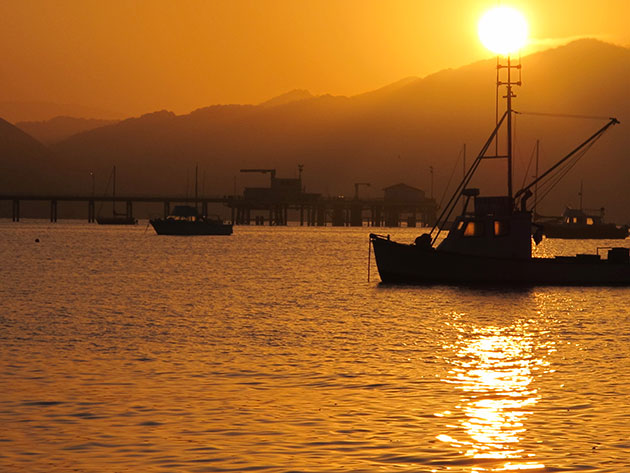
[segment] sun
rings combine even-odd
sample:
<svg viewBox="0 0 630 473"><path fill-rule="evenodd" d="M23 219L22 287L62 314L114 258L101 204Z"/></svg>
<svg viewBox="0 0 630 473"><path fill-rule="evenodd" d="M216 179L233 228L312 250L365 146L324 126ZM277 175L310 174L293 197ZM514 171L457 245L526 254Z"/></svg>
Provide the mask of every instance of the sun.
<svg viewBox="0 0 630 473"><path fill-rule="evenodd" d="M505 6L500 6L487 11L481 18L478 24L478 34L481 41L484 46L491 51L497 54L506 56L516 52L522 48L527 43L528 35L528 25L524 16L517 10L513 8Z"/></svg>

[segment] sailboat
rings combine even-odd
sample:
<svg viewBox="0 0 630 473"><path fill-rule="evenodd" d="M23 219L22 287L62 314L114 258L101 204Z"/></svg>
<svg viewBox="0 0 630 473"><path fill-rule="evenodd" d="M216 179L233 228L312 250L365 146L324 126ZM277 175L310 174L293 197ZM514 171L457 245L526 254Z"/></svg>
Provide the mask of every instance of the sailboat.
<svg viewBox="0 0 630 473"><path fill-rule="evenodd" d="M231 235L233 232L233 225L226 223L218 216L201 215L197 210L198 194L197 179L198 169L196 166L195 173L195 206L185 205L181 205L175 206L172 213L164 218L160 218L150 219L149 223L154 229L158 235L191 236L200 235Z"/></svg>
<svg viewBox="0 0 630 473"><path fill-rule="evenodd" d="M113 166L112 175L111 174L112 184L112 216L107 216L107 217L99 215L96 219L97 223L103 225L134 225L138 223L137 219L130 215L126 213L118 213L116 210L116 166Z"/></svg>
<svg viewBox="0 0 630 473"><path fill-rule="evenodd" d="M497 63L497 77L500 70L507 71L507 80L497 82L497 102L499 86L506 86L506 109L478 156L472 164L431 231L418 237L413 244L394 242L389 236L370 234L370 241L382 283L474 285L630 285L630 252L627 247L606 248L606 254L578 254L574 256L532 257L532 205L527 201L533 196L532 189L545 179L555 179L560 171L577 159L610 128L620 122L613 117L590 137L531 183L514 193L512 187L512 117L515 112L512 107L513 87L520 84L521 63L515 66L507 55L507 65ZM487 158L504 158L507 162L507 194L499 196L481 196L479 188L468 188L470 181L481 162ZM499 157L498 148L495 156L486 156L488 149L504 127L507 135L505 155ZM460 199L464 200L462 213L453 220L446 237L438 244L438 238ZM538 243L542 236L538 230L533 236ZM514 68L519 70L519 79L515 78Z"/></svg>
<svg viewBox="0 0 630 473"><path fill-rule="evenodd" d="M224 223L222 219L217 216L213 217L201 215L194 206L184 205L179 205L174 207L173 212L165 218L150 219L150 223L158 235L194 236L195 235L231 235L233 231L233 224Z"/></svg>

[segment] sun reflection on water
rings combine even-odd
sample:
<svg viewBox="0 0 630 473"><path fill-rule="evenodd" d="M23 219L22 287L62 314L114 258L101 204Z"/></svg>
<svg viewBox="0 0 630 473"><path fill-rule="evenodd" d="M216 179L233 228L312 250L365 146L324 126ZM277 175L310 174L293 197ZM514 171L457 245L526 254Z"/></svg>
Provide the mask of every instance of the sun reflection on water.
<svg viewBox="0 0 630 473"><path fill-rule="evenodd" d="M455 447L468 457L490 462L481 467L474 467L472 471L502 471L540 469L545 466L534 460L520 444L526 431L524 422L532 413L532 408L541 397L532 386L533 372L547 363L536 356L534 347L535 339L526 324L507 327L480 327L461 329L457 343L448 348L455 356L448 360L452 367L444 381L453 384L455 388L461 391L461 404L455 406L459 414L454 416L448 411L436 415L458 419L456 424L447 426L453 429L449 434L438 435L438 439Z"/></svg>

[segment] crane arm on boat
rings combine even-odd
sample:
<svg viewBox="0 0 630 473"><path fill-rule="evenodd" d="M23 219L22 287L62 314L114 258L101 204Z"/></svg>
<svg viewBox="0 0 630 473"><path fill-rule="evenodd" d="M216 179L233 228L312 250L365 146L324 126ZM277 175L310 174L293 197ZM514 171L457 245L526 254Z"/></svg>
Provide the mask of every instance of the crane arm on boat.
<svg viewBox="0 0 630 473"><path fill-rule="evenodd" d="M598 139L612 126L621 123L615 118L610 118L608 123L601 128L574 149L564 157L557 162L537 178L535 179L529 184L518 191L514 196L515 200L520 197L522 199L521 206L526 206L525 202L531 195L530 189L543 181L561 166L566 163L569 159L576 156L578 152L588 149L587 147L593 144Z"/></svg>

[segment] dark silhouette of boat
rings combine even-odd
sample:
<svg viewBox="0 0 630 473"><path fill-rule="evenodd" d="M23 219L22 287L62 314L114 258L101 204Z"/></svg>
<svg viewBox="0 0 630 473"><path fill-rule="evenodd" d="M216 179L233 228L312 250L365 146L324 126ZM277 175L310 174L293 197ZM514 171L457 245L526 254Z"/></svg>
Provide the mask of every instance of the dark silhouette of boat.
<svg viewBox="0 0 630 473"><path fill-rule="evenodd" d="M581 209L573 209L567 206L561 218L553 220L543 220L538 222L542 227L542 232L547 238L566 239L624 239L629 235L628 226L619 226L613 223L605 223L603 219L604 209L600 209L599 214L591 213Z"/></svg>
<svg viewBox="0 0 630 473"><path fill-rule="evenodd" d="M128 217L123 214L117 214L119 215L114 215L110 217L104 217L100 216L96 218L97 223L103 225L135 225L139 222L136 218L132 217Z"/></svg>
<svg viewBox="0 0 630 473"><path fill-rule="evenodd" d="M110 177L112 181L112 216L103 216L99 215L96 219L97 223L101 225L134 225L138 223L138 220L132 216L125 213L120 213L116 211L116 166L113 166L112 173Z"/></svg>
<svg viewBox="0 0 630 473"><path fill-rule="evenodd" d="M151 219L150 223L158 235L177 235L181 236L196 235L231 235L233 231L233 226L224 222L218 216L214 217L204 216L200 215L195 207L184 205L174 206L173 213L165 218Z"/></svg>
<svg viewBox="0 0 630 473"><path fill-rule="evenodd" d="M496 86L507 85L506 110L498 121L494 130L441 214L431 232L418 237L413 245L393 241L387 236L369 234L380 278L385 283L421 284L490 285L514 284L522 285L630 285L630 253L628 248L608 248L604 259L599 253L547 258L532 257L532 205L527 201L534 195L530 189L537 185L557 181L605 131L619 122L614 118L530 184L512 194L512 109L513 85L520 85L520 76L517 82L511 76L512 69L518 69L520 75L520 65L512 65L509 56L506 65L497 64L497 73L507 70L507 81L499 80ZM483 159L505 158L507 162L507 195L482 197L477 188L466 188ZM503 140L505 152L501 155L497 146L495 155L485 155L505 122L507 130L507 139ZM463 213L454 219L447 236L437 245L437 239L455 208L461 208ZM542 236L538 230L533 239L538 243ZM457 203L464 198L463 208Z"/></svg>

